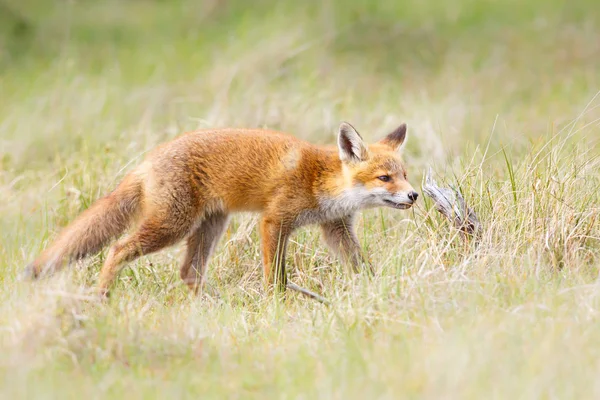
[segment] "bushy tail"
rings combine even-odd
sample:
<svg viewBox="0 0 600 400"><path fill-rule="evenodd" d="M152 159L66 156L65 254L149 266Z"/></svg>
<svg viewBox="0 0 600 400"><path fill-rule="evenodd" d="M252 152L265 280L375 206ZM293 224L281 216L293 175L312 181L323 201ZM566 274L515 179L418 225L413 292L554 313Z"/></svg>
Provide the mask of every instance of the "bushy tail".
<svg viewBox="0 0 600 400"><path fill-rule="evenodd" d="M101 250L108 242L117 237L127 229L140 206L142 195L142 185L138 177L129 174L115 190L108 195L98 200L63 230L55 241L34 261L27 266L20 277L34 279L46 274L51 274L59 270L68 262L86 257Z"/></svg>

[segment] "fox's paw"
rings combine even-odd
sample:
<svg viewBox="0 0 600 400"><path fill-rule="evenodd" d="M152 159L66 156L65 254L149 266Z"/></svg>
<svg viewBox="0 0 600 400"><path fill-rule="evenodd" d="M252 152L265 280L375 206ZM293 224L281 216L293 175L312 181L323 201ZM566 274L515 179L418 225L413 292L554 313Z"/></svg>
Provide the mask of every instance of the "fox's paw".
<svg viewBox="0 0 600 400"><path fill-rule="evenodd" d="M109 290L105 288L98 287L94 289L93 288L94 295L100 302L104 303L108 302L108 301L110 297L110 292Z"/></svg>
<svg viewBox="0 0 600 400"><path fill-rule="evenodd" d="M28 281L37 280L39 276L39 274L38 270L35 265L36 264L31 263L25 267L17 276L17 280L20 281Z"/></svg>

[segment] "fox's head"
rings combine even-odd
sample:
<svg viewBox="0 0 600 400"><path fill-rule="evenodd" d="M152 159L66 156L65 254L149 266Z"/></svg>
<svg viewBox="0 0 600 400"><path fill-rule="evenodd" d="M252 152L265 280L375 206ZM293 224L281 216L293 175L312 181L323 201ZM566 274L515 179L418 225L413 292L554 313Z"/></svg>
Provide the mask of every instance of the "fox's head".
<svg viewBox="0 0 600 400"><path fill-rule="evenodd" d="M340 125L338 136L338 148L346 184L346 192L361 203L362 207L369 207L386 206L398 209L409 209L417 199L418 194L407 180L407 172L399 154L399 150L406 137L407 128L404 123L377 143L367 146L360 135L353 126L345 122Z"/></svg>

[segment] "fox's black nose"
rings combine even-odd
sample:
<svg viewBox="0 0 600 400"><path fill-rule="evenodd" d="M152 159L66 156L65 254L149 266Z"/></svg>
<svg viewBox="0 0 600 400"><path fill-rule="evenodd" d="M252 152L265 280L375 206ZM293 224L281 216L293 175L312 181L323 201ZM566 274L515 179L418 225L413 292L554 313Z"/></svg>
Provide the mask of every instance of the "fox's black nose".
<svg viewBox="0 0 600 400"><path fill-rule="evenodd" d="M412 191L408 193L408 198L413 202L415 202L417 199L419 195L417 192L413 191Z"/></svg>

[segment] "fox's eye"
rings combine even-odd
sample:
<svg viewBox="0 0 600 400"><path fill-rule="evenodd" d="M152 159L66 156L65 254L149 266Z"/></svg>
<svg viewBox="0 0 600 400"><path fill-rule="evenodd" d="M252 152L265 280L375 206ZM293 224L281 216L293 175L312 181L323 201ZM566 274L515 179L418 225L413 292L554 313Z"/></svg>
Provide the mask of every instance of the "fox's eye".
<svg viewBox="0 0 600 400"><path fill-rule="evenodd" d="M379 176L378 179L384 182L389 182L391 178L390 177L389 175L381 175L383 176Z"/></svg>

